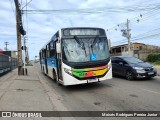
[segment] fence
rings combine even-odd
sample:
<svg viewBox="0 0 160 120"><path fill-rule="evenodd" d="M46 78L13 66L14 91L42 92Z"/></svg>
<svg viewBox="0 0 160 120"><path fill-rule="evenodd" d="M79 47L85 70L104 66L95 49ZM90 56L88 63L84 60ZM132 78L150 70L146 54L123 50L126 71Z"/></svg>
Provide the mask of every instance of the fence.
<svg viewBox="0 0 160 120"><path fill-rule="evenodd" d="M12 70L16 68L17 68L17 59L15 58L11 58L10 56L2 54L0 54L0 75Z"/></svg>

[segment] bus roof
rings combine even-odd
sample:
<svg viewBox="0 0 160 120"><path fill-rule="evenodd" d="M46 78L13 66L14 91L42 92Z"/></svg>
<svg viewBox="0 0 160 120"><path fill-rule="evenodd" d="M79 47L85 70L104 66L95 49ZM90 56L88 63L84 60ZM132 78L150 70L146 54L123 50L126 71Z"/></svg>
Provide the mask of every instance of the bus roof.
<svg viewBox="0 0 160 120"><path fill-rule="evenodd" d="M102 28L94 27L69 27L65 28L61 28L60 30L61 30L64 31L62 30L73 29L97 29L106 31ZM40 51L44 49L45 49L46 45L55 37L56 37L56 34L57 36L59 31L57 31L51 38L40 50Z"/></svg>

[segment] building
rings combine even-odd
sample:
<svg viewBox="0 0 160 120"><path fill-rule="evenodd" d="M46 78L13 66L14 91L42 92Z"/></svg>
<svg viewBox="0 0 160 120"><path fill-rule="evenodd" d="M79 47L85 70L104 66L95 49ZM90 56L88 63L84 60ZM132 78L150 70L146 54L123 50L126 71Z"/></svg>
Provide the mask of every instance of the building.
<svg viewBox="0 0 160 120"><path fill-rule="evenodd" d="M3 51L3 54L7 55L13 58L18 58L17 51Z"/></svg>
<svg viewBox="0 0 160 120"><path fill-rule="evenodd" d="M131 55L143 60L146 60L148 55L154 53L160 53L160 46L146 45L148 44L138 43L132 43L131 46L131 51L130 53ZM114 56L123 56L128 55L128 44L124 44L122 45L111 47L111 55Z"/></svg>

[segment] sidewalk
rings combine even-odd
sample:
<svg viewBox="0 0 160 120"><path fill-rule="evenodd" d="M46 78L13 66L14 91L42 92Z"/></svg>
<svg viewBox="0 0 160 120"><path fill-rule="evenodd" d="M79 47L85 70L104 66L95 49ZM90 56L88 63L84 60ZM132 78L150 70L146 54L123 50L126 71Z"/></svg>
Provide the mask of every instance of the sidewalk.
<svg viewBox="0 0 160 120"><path fill-rule="evenodd" d="M7 74L7 76L2 76L4 77L8 77L8 79L6 80L0 79L0 111L6 111L10 110L23 111L28 110L28 111L32 110L50 111L54 110L54 109L48 98L48 97L45 93L45 91L42 85L41 84L39 79L33 67L28 67L29 75L27 76L18 76L17 74L17 70L12 71L12 72Z"/></svg>
<svg viewBox="0 0 160 120"><path fill-rule="evenodd" d="M160 65L157 65L153 67L156 68L157 72L157 75L160 76Z"/></svg>
<svg viewBox="0 0 160 120"><path fill-rule="evenodd" d="M59 100L60 98L52 88L49 88L45 82L45 77L44 79L40 77L39 73L36 71L38 70L33 67L35 66L32 66L28 67L28 75L26 76L18 76L17 73L17 69L1 77L0 78L0 111L50 111L67 110L62 104ZM60 119L62 120L62 118L53 118L56 119ZM46 119L50 119L52 118L48 118Z"/></svg>

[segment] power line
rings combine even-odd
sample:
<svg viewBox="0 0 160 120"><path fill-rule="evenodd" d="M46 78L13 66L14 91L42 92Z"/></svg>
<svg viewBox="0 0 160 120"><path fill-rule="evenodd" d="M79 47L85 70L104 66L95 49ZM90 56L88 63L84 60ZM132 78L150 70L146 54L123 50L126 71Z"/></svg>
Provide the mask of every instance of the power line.
<svg viewBox="0 0 160 120"><path fill-rule="evenodd" d="M160 38L160 33L156 34L154 34L147 36L135 39L132 39L131 42L142 40L143 40L146 39L144 40L151 38L158 37L159 36ZM124 43L128 42L126 40L125 42L121 42L121 44ZM113 45L115 46L119 45L117 44L118 45Z"/></svg>
<svg viewBox="0 0 160 120"><path fill-rule="evenodd" d="M24 7L28 7L26 6L33 0L28 1L30 2L26 2L26 5L21 8L23 9ZM28 0L26 0L26 1L27 1ZM27 11L27 10L26 9L26 11Z"/></svg>
<svg viewBox="0 0 160 120"><path fill-rule="evenodd" d="M160 36L160 33L156 33L158 34L154 34L143 37L139 38L132 39L132 41L134 41L142 39L146 39L154 37Z"/></svg>
<svg viewBox="0 0 160 120"><path fill-rule="evenodd" d="M157 12L157 11L158 10L160 9L153 9L152 10L146 13L142 14L140 14L140 16L132 18L131 20L130 18L131 25L135 24L135 23L150 19L151 17L156 15L159 14L160 11ZM111 31L110 32L113 30L116 30L117 32L118 28L119 28L124 25L125 25L125 22L121 22L123 23L120 23L113 27L107 29L107 31ZM156 11L156 13L154 13L155 11ZM137 22L137 20L138 20L138 21Z"/></svg>
<svg viewBox="0 0 160 120"><path fill-rule="evenodd" d="M13 4L11 0L9 0L13 13L16 18L15 12L13 6Z"/></svg>
<svg viewBox="0 0 160 120"><path fill-rule="evenodd" d="M160 4L148 4L144 5L130 6L111 7L103 7L95 8L79 9L69 9L53 10L26 10L28 11L24 10L22 11L27 12L29 13L27 14L57 14L61 13L62 14L67 14L65 13L70 14L68 13L75 14L79 13L82 14L88 14L95 13L93 14L98 13L98 14L101 13L106 13L121 12L128 12L143 11L147 11L151 9L159 8L160 6Z"/></svg>
<svg viewBox="0 0 160 120"><path fill-rule="evenodd" d="M131 38L131 41L133 41L133 40L139 40L140 39L143 38L143 39L147 37L150 37L145 35L148 35L151 34L150 36L154 35L154 34L159 34L159 33L155 33L156 30L158 32L158 30L160 30L160 28L154 29L141 34L139 34ZM121 43L126 43L127 41L126 39L121 40L114 42L112 44L121 44ZM152 33L152 34L151 33ZM141 37L141 38L140 37Z"/></svg>
<svg viewBox="0 0 160 120"><path fill-rule="evenodd" d="M138 23L144 21L148 20L154 17L154 16L158 16L156 15L160 13L160 11L156 11L156 12L151 14L147 16L143 15L145 17L143 17L139 19L137 19L137 20L132 22L132 25L138 22Z"/></svg>
<svg viewBox="0 0 160 120"><path fill-rule="evenodd" d="M27 34L26 35L28 39L28 16L27 12L26 12L26 23L27 29L26 27L27 31ZM26 8L26 11L27 11L28 7L27 8L28 4L33 0L30 0L28 3L27 0L26 1L26 6L25 4Z"/></svg>

